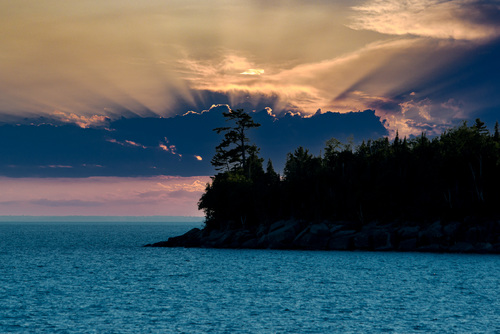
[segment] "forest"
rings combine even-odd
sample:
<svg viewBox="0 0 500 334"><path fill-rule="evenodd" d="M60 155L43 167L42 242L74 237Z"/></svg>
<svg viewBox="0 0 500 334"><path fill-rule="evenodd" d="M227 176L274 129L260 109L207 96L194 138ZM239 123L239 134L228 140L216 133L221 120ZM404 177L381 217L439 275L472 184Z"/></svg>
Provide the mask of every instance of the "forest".
<svg viewBox="0 0 500 334"><path fill-rule="evenodd" d="M266 162L259 156L259 149L250 140L251 129L260 126L243 110L232 110L223 114L229 126L213 129L224 137L216 148L212 163L217 172L198 203L199 209L205 212L207 230L244 229L253 230L280 220L293 219L312 222L329 221L350 221L362 226L372 221L387 222L414 222L420 224L429 224L436 220L463 220L469 217L498 218L498 204L500 200L500 138L498 121L492 134L479 118L471 126L465 121L459 126L448 130L433 138L428 138L425 133L411 139L395 137L391 142L388 138L364 141L358 145L342 143L333 138L326 142L323 153L317 157L301 146L288 154L282 176L276 173L270 160Z"/></svg>

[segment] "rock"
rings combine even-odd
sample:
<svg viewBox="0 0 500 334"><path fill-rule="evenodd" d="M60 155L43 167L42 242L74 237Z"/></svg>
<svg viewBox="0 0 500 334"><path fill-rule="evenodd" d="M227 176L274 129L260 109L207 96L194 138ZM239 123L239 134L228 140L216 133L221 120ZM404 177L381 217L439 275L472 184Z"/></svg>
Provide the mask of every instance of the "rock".
<svg viewBox="0 0 500 334"><path fill-rule="evenodd" d="M243 243L253 237L253 233L252 235L249 230L238 229L236 230L223 230L225 231L216 230L212 231L203 237L201 237L201 246L205 247L214 248L241 248Z"/></svg>
<svg viewBox="0 0 500 334"><path fill-rule="evenodd" d="M351 236L344 236L346 237L341 237L332 239L328 242L327 249L332 250L349 250L353 249L353 237Z"/></svg>
<svg viewBox="0 0 500 334"><path fill-rule="evenodd" d="M200 247L223 248L251 248L337 250L366 250L385 251L389 250L431 252L488 253L495 253L500 254L500 222L496 220L483 220L479 222L475 220L473 225L457 222L452 222L444 225L438 221L424 228L417 226L405 226L401 227L402 223L383 224L373 221L363 226L355 222L328 222L308 224L294 220L282 220L269 225L264 223L252 230L234 227L223 230L210 230L194 228L183 235L170 238L166 241L145 245L149 247Z"/></svg>
<svg viewBox="0 0 500 334"><path fill-rule="evenodd" d="M465 241L469 242L473 244L487 241L489 236L485 228L480 226L475 226L477 227L472 227L467 230L465 234Z"/></svg>
<svg viewBox="0 0 500 334"><path fill-rule="evenodd" d="M313 224L306 228L301 232L297 236L294 240L293 244L295 248L304 249L309 249L320 250L329 249L329 242L332 235L330 227L324 222L320 223Z"/></svg>
<svg viewBox="0 0 500 334"><path fill-rule="evenodd" d="M319 235L328 235L330 231L328 226L324 223L320 223L318 224L314 224L310 226L309 233Z"/></svg>
<svg viewBox="0 0 500 334"><path fill-rule="evenodd" d="M293 220L279 224L275 224L271 225L270 231L267 235L268 248L275 249L281 249L290 248L297 234L299 226L299 222Z"/></svg>
<svg viewBox="0 0 500 334"><path fill-rule="evenodd" d="M320 234L316 233L312 233L310 226L301 232L293 241L294 248L314 250L319 250L326 249L330 238L329 234L320 233ZM314 231L317 232L317 230Z"/></svg>
<svg viewBox="0 0 500 334"><path fill-rule="evenodd" d="M415 251L416 249L417 243L417 239L415 238L410 238L412 239L407 239L400 242L398 248L398 250L403 251Z"/></svg>
<svg viewBox="0 0 500 334"><path fill-rule="evenodd" d="M146 245L148 247L201 247L201 241L202 231L198 228L194 228L183 235L169 238L167 241Z"/></svg>
<svg viewBox="0 0 500 334"><path fill-rule="evenodd" d="M480 253L492 253L493 251L493 247L491 243L485 242L480 242L482 243L478 243L475 245L475 249Z"/></svg>
<svg viewBox="0 0 500 334"><path fill-rule="evenodd" d="M270 233L287 225L287 221L283 220L280 220L270 225L268 231Z"/></svg>
<svg viewBox="0 0 500 334"><path fill-rule="evenodd" d="M344 231L340 231L334 234L330 239L327 245L327 249L334 250L346 250L353 249L354 247L354 240L353 242L355 231L353 230L348 230Z"/></svg>
<svg viewBox="0 0 500 334"><path fill-rule="evenodd" d="M471 243L465 242L459 242L449 248L450 253L451 252L462 253L468 253L474 251L474 247Z"/></svg>
<svg viewBox="0 0 500 334"><path fill-rule="evenodd" d="M294 248L315 250L316 249L326 249L329 240L331 235L329 226L324 222L310 225L304 229L299 233L295 237L292 244Z"/></svg>
<svg viewBox="0 0 500 334"><path fill-rule="evenodd" d="M384 251L393 250L394 248L391 241L391 234L386 230L375 230L373 234L373 249L377 251Z"/></svg>
<svg viewBox="0 0 500 334"><path fill-rule="evenodd" d="M456 235L461 225L461 223L457 222L452 222L444 226L443 227L443 234L448 237L452 237Z"/></svg>
<svg viewBox="0 0 500 334"><path fill-rule="evenodd" d="M477 241L478 231L477 227L470 227L465 233L465 241L472 244L473 243L474 243Z"/></svg>
<svg viewBox="0 0 500 334"><path fill-rule="evenodd" d="M248 249L254 249L259 248L258 238L252 238L246 241L241 244L241 248Z"/></svg>
<svg viewBox="0 0 500 334"><path fill-rule="evenodd" d="M353 240L355 249L360 250L367 250L371 249L371 231L361 231L363 232L359 232L354 236Z"/></svg>
<svg viewBox="0 0 500 334"><path fill-rule="evenodd" d="M333 234L342 229L344 227L341 225L334 225L329 228L329 233L332 234Z"/></svg>
<svg viewBox="0 0 500 334"><path fill-rule="evenodd" d="M213 231L205 238L203 238L202 242L202 246L205 247L219 248L223 247L226 243L227 242L228 243L231 238L231 231Z"/></svg>
<svg viewBox="0 0 500 334"><path fill-rule="evenodd" d="M442 246L441 248L440 244L434 243L430 244L429 244L418 247L417 250L420 252L441 252L442 250Z"/></svg>
<svg viewBox="0 0 500 334"><path fill-rule="evenodd" d="M223 247L234 248L249 248L242 245L248 241L248 240L253 238L253 235L247 230L239 230L232 234L231 236L223 246Z"/></svg>
<svg viewBox="0 0 500 334"><path fill-rule="evenodd" d="M423 230L419 232L418 236L419 242L422 246L437 244L439 245L443 240L443 236L442 227L440 221L438 221Z"/></svg>
<svg viewBox="0 0 500 334"><path fill-rule="evenodd" d="M158 242L151 244L147 244L142 247L169 247L168 241L161 241L163 242Z"/></svg>
<svg viewBox="0 0 500 334"><path fill-rule="evenodd" d="M298 234L294 239L294 243L299 240L305 235L309 233L310 229L310 227L308 226L299 233Z"/></svg>
<svg viewBox="0 0 500 334"><path fill-rule="evenodd" d="M268 240L267 235L263 235L259 238L258 239L257 244L257 248L268 248Z"/></svg>
<svg viewBox="0 0 500 334"><path fill-rule="evenodd" d="M334 234L334 237L336 237L351 236L353 235L357 232L354 230L341 230Z"/></svg>
<svg viewBox="0 0 500 334"><path fill-rule="evenodd" d="M265 224L261 224L261 226L260 224L257 230L257 236L260 237L268 233L269 229Z"/></svg>
<svg viewBox="0 0 500 334"><path fill-rule="evenodd" d="M417 238L420 230L420 227L418 226L406 226L401 228L396 232L401 240L416 238Z"/></svg>
<svg viewBox="0 0 500 334"><path fill-rule="evenodd" d="M356 233L353 240L355 249L366 250L389 250L393 249L391 239L391 235L388 231L388 226L379 226L376 222L372 222L372 223L365 226L363 228L360 232Z"/></svg>

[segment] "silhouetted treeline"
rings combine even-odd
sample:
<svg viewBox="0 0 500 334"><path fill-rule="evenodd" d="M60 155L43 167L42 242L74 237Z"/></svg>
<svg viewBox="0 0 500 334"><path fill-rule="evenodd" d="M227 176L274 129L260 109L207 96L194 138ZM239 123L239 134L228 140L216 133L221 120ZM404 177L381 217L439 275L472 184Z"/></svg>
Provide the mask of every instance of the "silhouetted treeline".
<svg viewBox="0 0 500 334"><path fill-rule="evenodd" d="M334 221L345 220L362 224L375 220L382 221L400 221L431 222L436 219L451 220L474 216L497 217L500 200L500 137L497 123L491 134L479 119L470 127L466 122L430 140L425 134L409 140L396 137L393 141L383 138L364 142L358 146L343 144L334 139L328 140L322 156L314 156L301 146L288 155L283 175L278 175L269 160L265 168L256 148L251 151L244 166L236 164L214 176L200 200L198 207L206 212L206 228L221 229L243 227L250 229L279 220L292 218L313 221L329 220Z"/></svg>

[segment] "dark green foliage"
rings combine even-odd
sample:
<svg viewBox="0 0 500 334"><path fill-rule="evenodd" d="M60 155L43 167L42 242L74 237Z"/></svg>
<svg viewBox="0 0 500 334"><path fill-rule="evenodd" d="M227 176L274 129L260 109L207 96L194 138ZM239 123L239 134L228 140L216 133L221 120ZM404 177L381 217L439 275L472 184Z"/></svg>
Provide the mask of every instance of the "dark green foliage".
<svg viewBox="0 0 500 334"><path fill-rule="evenodd" d="M361 225L372 220L387 221L412 221L425 223L437 219L463 219L468 216L496 217L500 200L500 137L497 123L493 136L478 118L471 127L465 122L431 140L423 133L414 139L400 138L398 133L392 143L386 138L367 141L356 147L345 145L334 139L327 141L324 156L315 157L302 147L288 154L283 179L275 172L270 161L264 172L257 148L249 154L248 163L250 173L246 174L240 169L231 169L215 176L200 201L200 207L207 213L207 227L219 228L228 227L228 222L252 228L281 219L295 218L312 221L325 220L342 220L357 221Z"/></svg>

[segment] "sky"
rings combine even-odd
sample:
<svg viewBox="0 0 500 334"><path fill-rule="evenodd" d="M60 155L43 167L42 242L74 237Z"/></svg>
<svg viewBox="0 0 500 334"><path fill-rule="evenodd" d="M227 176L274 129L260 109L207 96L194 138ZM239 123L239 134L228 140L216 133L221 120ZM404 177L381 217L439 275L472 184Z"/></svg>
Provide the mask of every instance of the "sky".
<svg viewBox="0 0 500 334"><path fill-rule="evenodd" d="M317 155L328 138L361 140L386 136L435 135L466 120L483 119L491 128L500 115L500 1L388 0L299 0L277 1L247 0L120 1L0 0L0 188L0 215L201 215L195 205L213 171L209 162L219 139L210 129L225 124L220 113L229 108L244 108L264 125L250 134L260 147L263 158L271 158L279 171L287 153L302 144Z"/></svg>

